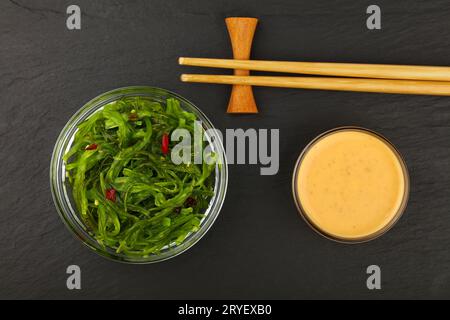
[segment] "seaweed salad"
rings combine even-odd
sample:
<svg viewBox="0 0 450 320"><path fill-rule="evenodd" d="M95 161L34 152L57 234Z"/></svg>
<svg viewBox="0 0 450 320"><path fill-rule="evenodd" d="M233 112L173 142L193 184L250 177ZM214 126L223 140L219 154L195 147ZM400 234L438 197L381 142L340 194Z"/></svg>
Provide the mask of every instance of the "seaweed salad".
<svg viewBox="0 0 450 320"><path fill-rule="evenodd" d="M64 156L66 167L66 176L72 190L72 195L80 217L99 244L129 256L145 257L151 254L159 254L161 250L171 246L179 245L193 232L198 230L205 212L213 195L215 163L205 161L201 164L188 163L174 164L171 160L171 150L174 144L170 139L172 131L179 128L186 129L193 135L196 115L181 108L178 99L170 98L164 103L158 103L138 96L124 98L110 103L92 115L79 125L70 149Z"/></svg>

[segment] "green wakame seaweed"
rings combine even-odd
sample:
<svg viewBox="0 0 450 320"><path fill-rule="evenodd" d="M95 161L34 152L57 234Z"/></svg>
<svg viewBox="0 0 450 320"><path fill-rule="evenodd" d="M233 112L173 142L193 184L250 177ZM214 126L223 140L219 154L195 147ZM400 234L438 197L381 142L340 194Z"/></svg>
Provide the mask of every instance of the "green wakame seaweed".
<svg viewBox="0 0 450 320"><path fill-rule="evenodd" d="M179 101L170 97L165 104L150 101L143 97L127 97L109 104L91 116L79 125L71 149L65 154L66 172L76 206L82 219L101 246L113 248L116 252L131 256L145 257L151 254L159 254L164 247L181 244L190 233L198 230L204 213L213 195L213 172L216 164L185 164L175 165L170 158L170 154L164 154L161 148L163 136L178 128L188 129L193 136L196 115L181 109ZM107 195L114 191L114 198ZM171 141L168 147L174 147Z"/></svg>

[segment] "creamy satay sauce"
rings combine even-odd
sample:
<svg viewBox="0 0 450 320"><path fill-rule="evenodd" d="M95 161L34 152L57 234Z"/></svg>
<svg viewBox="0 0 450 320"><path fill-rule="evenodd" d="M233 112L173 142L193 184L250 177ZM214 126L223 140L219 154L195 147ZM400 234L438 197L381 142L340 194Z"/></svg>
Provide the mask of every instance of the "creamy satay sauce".
<svg viewBox="0 0 450 320"><path fill-rule="evenodd" d="M316 141L303 156L296 175L296 193L297 199L304 213L313 225L325 233L334 237L346 239L360 239L374 234L386 227L396 216L401 206L405 191L405 177L398 154L382 139L373 134L356 129L345 129L328 134Z"/></svg>

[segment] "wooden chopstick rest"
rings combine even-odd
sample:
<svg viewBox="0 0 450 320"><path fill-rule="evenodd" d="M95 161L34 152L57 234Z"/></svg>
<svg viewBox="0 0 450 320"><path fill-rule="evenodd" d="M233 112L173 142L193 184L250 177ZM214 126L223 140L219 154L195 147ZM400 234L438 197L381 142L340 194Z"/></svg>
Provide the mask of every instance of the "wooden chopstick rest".
<svg viewBox="0 0 450 320"><path fill-rule="evenodd" d="M230 17L225 19L232 47L233 55L234 59L245 60L249 60L253 38L257 25L258 19L246 17ZM252 87L248 85L233 85L227 111L227 113L258 113L258 111L254 98ZM249 70L234 69L234 75L239 76L249 76Z"/></svg>

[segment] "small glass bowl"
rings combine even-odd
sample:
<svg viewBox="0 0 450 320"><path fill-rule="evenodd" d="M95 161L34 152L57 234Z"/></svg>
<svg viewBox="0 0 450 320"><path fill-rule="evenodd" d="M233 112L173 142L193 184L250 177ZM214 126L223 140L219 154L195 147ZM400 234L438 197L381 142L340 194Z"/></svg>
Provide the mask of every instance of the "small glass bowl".
<svg viewBox="0 0 450 320"><path fill-rule="evenodd" d="M61 132L57 140L53 151L50 168L50 182L53 199L58 212L67 227L87 246L98 254L116 261L137 264L160 262L176 256L186 251L199 241L204 234L208 231L216 219L224 202L228 180L228 171L225 153L220 139L214 129L205 134L212 148L218 157L218 163L215 170L214 194L206 211L198 231L190 234L180 245L163 249L160 254L146 257L131 257L121 253L117 253L114 249L102 246L97 242L88 228L79 217L74 203L72 199L70 184L66 181L64 155L70 148L79 124L109 103L125 97L143 96L155 102L165 103L167 98L175 98L179 100L182 108L197 115L202 124L204 130L215 128L210 121L194 104L172 92L159 88L143 86L135 86L116 89L102 94L87 103L72 116Z"/></svg>
<svg viewBox="0 0 450 320"><path fill-rule="evenodd" d="M409 196L410 182L408 171L405 161L397 149L387 138L376 132L365 128L354 126L345 126L329 130L317 136L304 148L299 156L295 166L292 181L292 190L295 203L300 215L310 228L320 235L330 240L341 243L348 244L353 244L364 243L376 239L387 232L396 224L403 214L406 208ZM313 222L303 208L300 200L298 196L297 185L297 177L300 166L305 156L312 147L321 139L327 136L340 131L360 131L374 136L386 144L392 151L397 158L401 167L404 179L404 190L402 200L396 213L387 225L372 234L358 238L346 238L340 237L330 234L323 230Z"/></svg>

